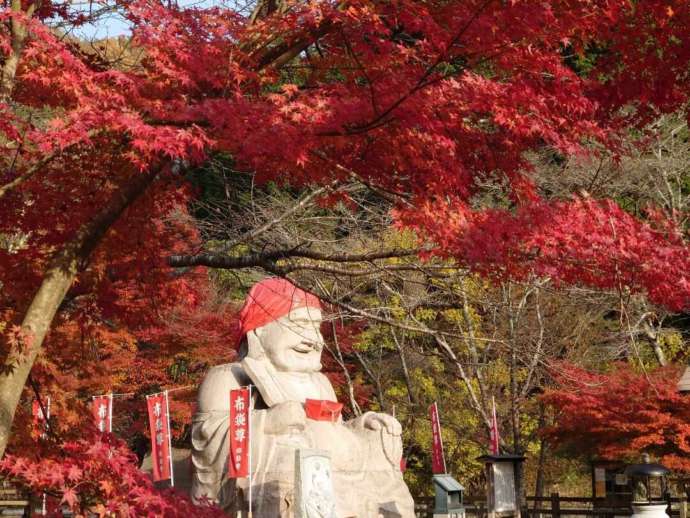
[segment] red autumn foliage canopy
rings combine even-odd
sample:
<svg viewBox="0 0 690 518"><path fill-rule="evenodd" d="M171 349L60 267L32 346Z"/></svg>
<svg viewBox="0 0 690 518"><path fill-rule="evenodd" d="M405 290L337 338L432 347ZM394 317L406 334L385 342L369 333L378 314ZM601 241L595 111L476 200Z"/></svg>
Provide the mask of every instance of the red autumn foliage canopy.
<svg viewBox="0 0 690 518"><path fill-rule="evenodd" d="M515 209L474 211L444 203L440 204L456 225L448 225L448 221L439 219L439 204L426 205L421 212L403 219L418 228L432 229L437 240L443 242L443 253L459 259L488 277L525 279L531 274L552 278L555 284L586 285L609 290L629 289L634 292L643 291L652 302L677 311L687 309L690 292L690 280L687 275L690 259L684 233L652 215L649 221L643 222L627 213L613 201L577 198L571 201L537 201Z"/></svg>
<svg viewBox="0 0 690 518"><path fill-rule="evenodd" d="M627 364L619 364L609 373L593 373L572 365L560 364L557 369L556 379L561 383L560 388L548 390L542 400L556 411L553 425L544 431L546 438L559 445L572 448L580 454L595 454L606 459L617 459L626 458L638 461L642 452L647 452L671 469L690 472L690 407L687 396L678 393L676 384L680 373L677 368L661 368L647 373L633 372Z"/></svg>
<svg viewBox="0 0 690 518"><path fill-rule="evenodd" d="M519 278L534 270L559 282L643 291L655 302L676 310L689 307L688 254L683 235L661 218L635 219L609 200L569 199L553 202L540 199L530 175L527 153L549 148L563 155L586 154L603 147L616 151L626 124L641 126L660 113L681 109L688 100L690 5L685 0L503 1L498 0L289 2L272 11L270 2L252 18L225 7L187 8L151 0L117 2L133 28L130 54L110 62L50 26L77 27L88 15L74 11L69 1L4 1L0 15L0 51L3 57L0 90L0 143L4 160L0 175L0 302L4 368L0 383L31 355L39 354L35 378L53 394L65 429L78 422L75 398L120 387L140 388L168 381L162 373L177 351L221 359L233 324L226 313L207 310L203 271L174 272L165 265L165 256L195 249L200 239L184 217L191 193L179 170L221 152L232 156L238 167L256 171L261 179L302 183L356 177L382 191L402 195L396 218L436 243L439 252L488 275ZM55 277L45 276L55 258L93 248L79 257L76 275L55 289L63 295L43 317L54 327L44 343L27 315L38 288ZM160 173L118 217L80 240L85 228L128 187L160 168ZM472 205L482 180L504 178L510 205L501 211ZM590 70L578 64L578 58L594 51L600 56ZM162 345L158 355L146 354L147 340ZM12 396L3 384L0 399ZM18 396L3 407L13 408Z"/></svg>
<svg viewBox="0 0 690 518"><path fill-rule="evenodd" d="M183 8L139 0L122 6L133 25L132 45L141 55L127 64L109 64L47 28L56 16L78 24L84 13L70 15L68 4L46 1L30 19L25 11L7 8L2 18L28 30L15 76L4 97L2 130L14 159L3 174L1 230L11 236L31 234L30 246L1 255L8 286L17 286L12 306L23 312L52 253L101 207L119 186L162 159L200 161L214 151L230 152L240 166L256 170L262 178L308 182L354 175L389 191L410 193L409 203L400 205L399 220L431 237L443 251L480 270L517 278L533 267L558 281L608 287L621 284L650 293L653 301L677 309L688 306L687 251L674 228L637 221L607 201L579 200L548 203L537 198L524 153L549 146L564 154L588 153L592 141L615 149L623 123L642 124L658 113L681 108L688 95L684 80L689 58L687 40L690 7L683 1L531 2L462 1L421 4L407 0L383 3L361 1L297 3L254 22L226 8ZM478 192L477 179L506 176L514 206L502 211L472 208L470 200ZM594 69L584 75L563 56L582 54L594 45L604 50ZM158 186L158 196L150 196L147 208L161 213L175 192ZM0 46L11 56L14 31L0 31ZM28 117L11 103L48 111L41 119ZM148 227L151 235L169 231L160 225ZM160 260L169 249L160 249L149 260ZM602 247L616 251L609 255L596 252ZM145 260L132 254L132 266Z"/></svg>
<svg viewBox="0 0 690 518"><path fill-rule="evenodd" d="M317 181L354 174L386 189L411 193L410 203L400 206L399 220L433 238L444 252L483 272L519 278L534 268L558 281L609 288L622 285L648 292L655 302L680 310L688 304L687 250L677 231L661 222L640 222L609 202L589 200L547 202L539 200L529 178L525 152L549 145L563 153L587 153L586 142L597 141L614 149L623 122L643 123L656 113L679 108L687 98L683 80L688 59L687 28L690 15L686 2L561 2L467 2L426 4L404 1L383 4L360 2L298 4L253 23L230 10L166 7L156 2L136 1L123 6L134 25L132 44L144 57L126 66L109 65L47 29L47 22L57 15L77 24L80 16L70 16L67 4L44 2L32 18L8 7L2 17L26 26L28 33L12 89L6 93L2 131L14 156L4 175L1 231L10 236L32 235L28 246L0 251L5 285L11 287L8 323L20 318L39 282L48 258L137 171L165 157L197 161L216 149L232 153L239 165L257 170L263 178ZM126 267L159 264L166 254L190 247L197 240L176 235L158 219L139 234ZM515 206L505 210L473 209L469 203L480 178L507 175ZM565 52L582 53L594 43L607 51L587 77L578 76L564 59ZM181 199L179 188L159 186L140 211L162 215ZM47 110L47 119L36 120L13 108L9 101ZM308 70L279 73L286 55L294 58ZM0 36L8 56L15 33L5 30ZM108 242L120 247L125 232L114 230ZM624 118L618 114L622 106L634 106ZM127 215L120 227L135 227ZM157 246L163 234L171 246Z"/></svg>

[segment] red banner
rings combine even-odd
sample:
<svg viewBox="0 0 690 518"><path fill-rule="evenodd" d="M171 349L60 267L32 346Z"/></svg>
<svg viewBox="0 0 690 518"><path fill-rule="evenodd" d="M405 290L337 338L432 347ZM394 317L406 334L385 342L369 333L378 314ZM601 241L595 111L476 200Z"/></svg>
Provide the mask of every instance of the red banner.
<svg viewBox="0 0 690 518"><path fill-rule="evenodd" d="M95 424L97 428L100 432L112 432L112 403L113 401L112 394L106 395L94 396L92 402L92 412Z"/></svg>
<svg viewBox="0 0 690 518"><path fill-rule="evenodd" d="M497 419L496 408L495 403L495 399L492 398L492 419L490 433L490 451L492 455L497 456L500 454L500 438Z"/></svg>
<svg viewBox="0 0 690 518"><path fill-rule="evenodd" d="M172 484L170 437L170 427L167 392L147 396L147 403L151 438L153 474L154 481L166 480L170 479Z"/></svg>
<svg viewBox="0 0 690 518"><path fill-rule="evenodd" d="M249 473L250 423L249 424L250 415L249 411L250 391L249 387L245 387L230 391L229 461L228 478L235 478L248 477Z"/></svg>
<svg viewBox="0 0 690 518"><path fill-rule="evenodd" d="M446 474L446 467L444 455L439 416L436 401L429 407L432 430L432 472L435 474Z"/></svg>
<svg viewBox="0 0 690 518"><path fill-rule="evenodd" d="M42 401L43 405L42 409L38 400L34 400L32 404L32 414L35 433L41 437L45 437L48 425L48 420L50 417L50 396L48 396ZM45 408L45 416L43 411Z"/></svg>

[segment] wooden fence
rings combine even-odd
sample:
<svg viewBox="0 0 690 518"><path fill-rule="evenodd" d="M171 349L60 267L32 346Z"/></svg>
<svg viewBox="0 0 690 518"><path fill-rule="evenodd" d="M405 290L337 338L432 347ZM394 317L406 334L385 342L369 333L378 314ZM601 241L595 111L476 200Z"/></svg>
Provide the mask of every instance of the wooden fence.
<svg viewBox="0 0 690 518"><path fill-rule="evenodd" d="M30 508L28 495L18 490L10 485L3 482L0 485L0 516L30 516Z"/></svg>
<svg viewBox="0 0 690 518"><path fill-rule="evenodd" d="M555 492L547 497L526 497L527 503L522 512L523 518L542 518L546 517L559 518L570 516L590 516L604 518L624 517L632 515L632 510L629 504L615 503L608 502L604 499L597 499L589 497L564 497ZM672 497L668 495L666 499L668 505L667 512L671 518L688 518L688 501L686 496Z"/></svg>
<svg viewBox="0 0 690 518"><path fill-rule="evenodd" d="M632 512L629 506L608 504L604 499L596 499L589 497L569 497L561 496L557 493L553 493L546 497L527 496L526 505L522 510L522 518L559 518L583 516L589 516L597 518L629 517ZM7 511L16 516L21 516L23 511L25 516L29 516L29 498L12 487L0 487L0 516L5 516ZM671 518L688 518L688 499L684 496L679 498L668 496L667 501L669 506L667 512ZM417 518L433 518L434 497L417 497L415 501L415 514ZM487 518L486 501L478 500L471 500L465 503L466 516L476 518Z"/></svg>
<svg viewBox="0 0 690 518"><path fill-rule="evenodd" d="M415 514L416 518L433 518L433 513L435 502L433 497L419 497L414 498L415 504ZM465 503L466 516L474 516L480 518L487 517L486 501L479 500L472 500Z"/></svg>
<svg viewBox="0 0 690 518"><path fill-rule="evenodd" d="M543 497L527 496L526 505L521 512L522 518L559 518L585 516L600 518L629 517L632 513L630 506L608 502L603 499L596 499L589 497L569 497L561 496L557 493L553 493L549 496ZM667 512L671 518L688 518L688 497L670 497L666 499L669 506ZM423 497L415 499L415 514L417 518L432 518L433 514L434 501L433 497ZM465 503L466 517L481 518L487 518L486 502L476 500Z"/></svg>

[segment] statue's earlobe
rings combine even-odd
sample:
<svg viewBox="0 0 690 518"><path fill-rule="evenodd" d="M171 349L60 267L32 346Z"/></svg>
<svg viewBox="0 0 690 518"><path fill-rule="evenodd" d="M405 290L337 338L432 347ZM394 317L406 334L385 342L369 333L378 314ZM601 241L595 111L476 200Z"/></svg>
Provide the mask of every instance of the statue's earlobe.
<svg viewBox="0 0 690 518"><path fill-rule="evenodd" d="M250 330L246 335L247 343L248 347L247 356L254 359L260 360L264 358L264 353L262 345L259 337L256 330Z"/></svg>

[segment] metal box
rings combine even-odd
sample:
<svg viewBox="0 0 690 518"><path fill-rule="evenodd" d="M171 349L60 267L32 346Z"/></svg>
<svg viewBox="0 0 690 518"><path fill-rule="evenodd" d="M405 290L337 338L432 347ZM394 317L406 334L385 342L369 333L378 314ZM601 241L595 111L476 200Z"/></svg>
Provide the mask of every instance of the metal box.
<svg viewBox="0 0 690 518"><path fill-rule="evenodd" d="M464 487L450 475L446 474L433 476L433 481L435 493L435 500L434 517L464 518L465 514L464 501Z"/></svg>

